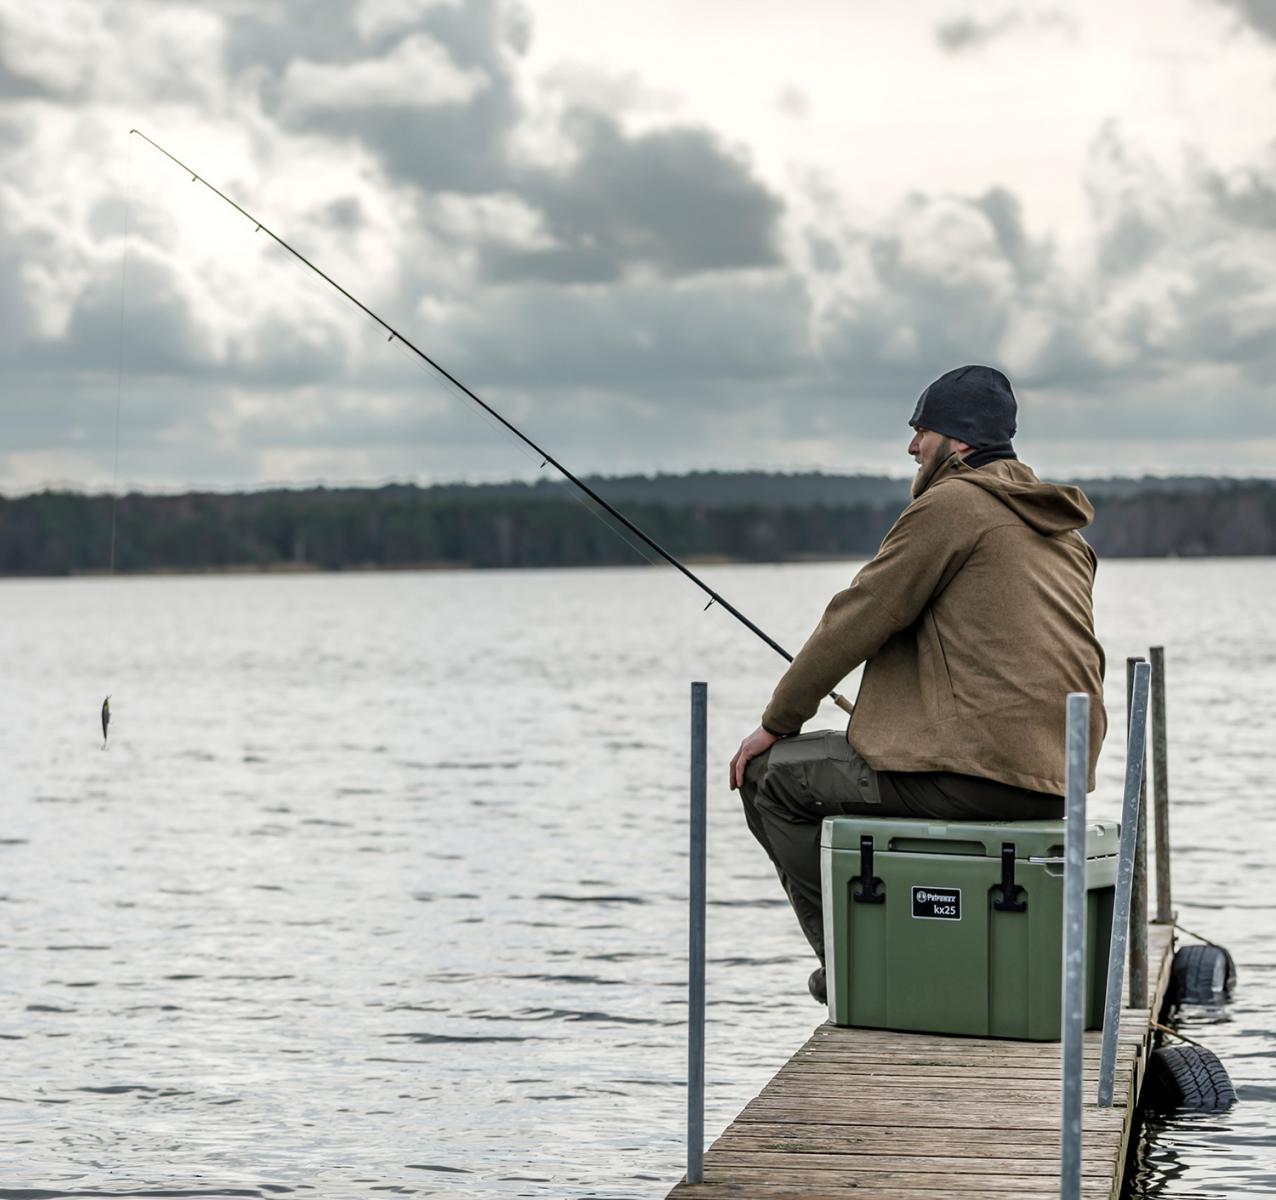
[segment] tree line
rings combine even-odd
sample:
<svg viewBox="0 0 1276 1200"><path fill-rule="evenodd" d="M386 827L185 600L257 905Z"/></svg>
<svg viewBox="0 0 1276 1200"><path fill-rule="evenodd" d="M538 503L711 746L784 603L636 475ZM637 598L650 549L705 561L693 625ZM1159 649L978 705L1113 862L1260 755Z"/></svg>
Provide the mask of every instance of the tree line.
<svg viewBox="0 0 1276 1200"><path fill-rule="evenodd" d="M253 569L343 569L448 566L485 568L608 565L642 562L641 554L612 533L613 520L556 485L506 484L279 490L241 493L131 494L119 497L48 491L0 501L0 575L56 575L107 570L113 537L117 572ZM679 482L663 489L649 480L590 480L591 484L673 554L694 560L774 561L871 556L906 500L906 485L884 478L875 497L862 476L854 486L813 485L811 476L752 476L704 475L662 478ZM1097 517L1087 536L1101 556L1276 555L1276 483L1270 480L1120 480L1089 488ZM865 499L838 503L837 491ZM813 503L813 492L830 496Z"/></svg>

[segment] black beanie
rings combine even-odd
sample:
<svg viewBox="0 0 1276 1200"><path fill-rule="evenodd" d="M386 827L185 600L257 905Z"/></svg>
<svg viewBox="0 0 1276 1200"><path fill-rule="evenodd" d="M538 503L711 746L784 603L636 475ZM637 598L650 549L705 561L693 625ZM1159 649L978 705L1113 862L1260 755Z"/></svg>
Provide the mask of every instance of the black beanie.
<svg viewBox="0 0 1276 1200"><path fill-rule="evenodd" d="M1002 372L986 366L970 365L952 370L939 377L922 392L909 423L912 427L928 429L978 448L1007 444L1015 436L1017 404L1009 381Z"/></svg>

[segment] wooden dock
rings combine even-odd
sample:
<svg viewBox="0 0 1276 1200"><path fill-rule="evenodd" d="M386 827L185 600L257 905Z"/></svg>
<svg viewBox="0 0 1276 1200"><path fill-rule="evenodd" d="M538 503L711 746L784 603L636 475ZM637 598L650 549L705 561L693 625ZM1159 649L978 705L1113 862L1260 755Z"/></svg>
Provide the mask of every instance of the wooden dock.
<svg viewBox="0 0 1276 1200"><path fill-rule="evenodd" d="M1060 1043L1036 1043L834 1027L825 1023L809 1039L706 1152L703 1184L678 1183L668 1200L980 1200L1057 1200L1060 1174L1061 1066ZM1090 1200L1118 1200L1138 1096L1172 960L1172 926L1149 925L1148 952L1151 1009L1122 1009L1113 1108L1099 1109L1096 1100L1101 1033L1086 1033L1082 1194Z"/></svg>

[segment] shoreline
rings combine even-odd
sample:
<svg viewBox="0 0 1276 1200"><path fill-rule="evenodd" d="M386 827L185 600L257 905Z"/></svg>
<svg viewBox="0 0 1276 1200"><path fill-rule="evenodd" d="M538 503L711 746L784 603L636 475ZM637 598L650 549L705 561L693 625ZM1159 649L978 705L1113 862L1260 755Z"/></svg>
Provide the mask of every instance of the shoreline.
<svg viewBox="0 0 1276 1200"><path fill-rule="evenodd" d="M136 570L78 569L61 572L0 572L0 582L40 579L97 579L196 576L216 576L352 574L430 572L587 570L596 569L639 569L669 566L665 562L549 563L532 565L504 564L479 565L464 561L431 560L411 563L376 564L356 563L332 567L307 563L239 564L220 566L156 567ZM811 554L772 559L743 558L724 555L685 555L678 560L689 566L769 566L865 562L869 556ZM1102 555L1099 561L1205 561L1274 559L1276 554L1234 554Z"/></svg>

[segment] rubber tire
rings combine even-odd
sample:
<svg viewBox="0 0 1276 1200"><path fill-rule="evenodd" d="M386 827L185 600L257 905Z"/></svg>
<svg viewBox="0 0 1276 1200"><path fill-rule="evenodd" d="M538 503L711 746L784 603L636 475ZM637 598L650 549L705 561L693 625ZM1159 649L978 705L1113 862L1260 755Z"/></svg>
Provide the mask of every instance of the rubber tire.
<svg viewBox="0 0 1276 1200"><path fill-rule="evenodd" d="M1185 945L1176 951L1172 965L1168 999L1171 1003L1218 1004L1230 999L1236 982L1236 968L1230 953L1221 947L1204 944Z"/></svg>
<svg viewBox="0 0 1276 1200"><path fill-rule="evenodd" d="M1237 1101L1237 1095L1224 1066L1212 1051L1192 1045L1175 1045L1154 1050L1149 1059L1148 1070L1143 1086L1142 1100L1148 1107L1160 1112L1187 1110L1202 1112L1222 1112L1232 1107Z"/></svg>

